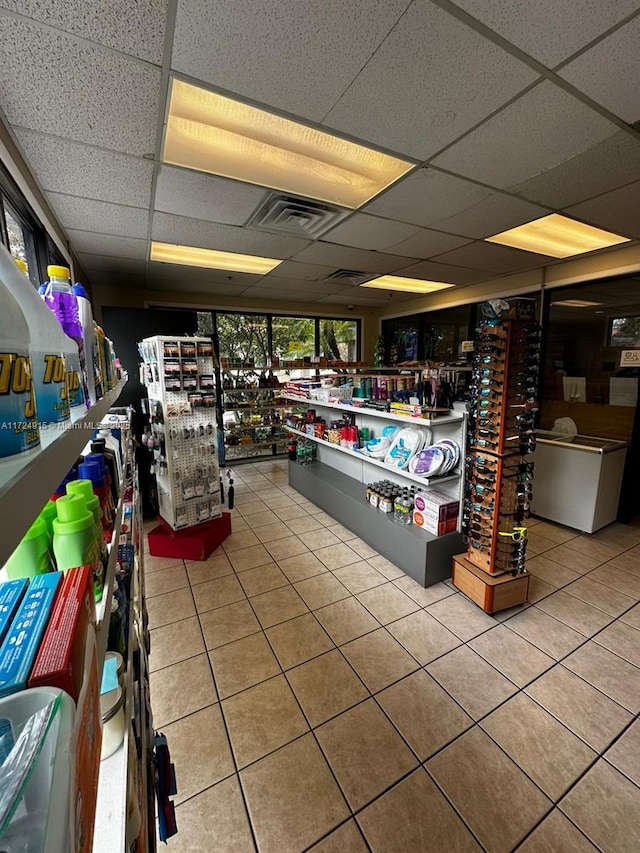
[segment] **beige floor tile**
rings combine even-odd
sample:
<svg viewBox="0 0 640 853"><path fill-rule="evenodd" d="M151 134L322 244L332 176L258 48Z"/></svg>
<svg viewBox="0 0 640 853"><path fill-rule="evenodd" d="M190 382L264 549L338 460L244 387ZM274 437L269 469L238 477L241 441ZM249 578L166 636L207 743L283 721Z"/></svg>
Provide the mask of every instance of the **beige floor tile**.
<svg viewBox="0 0 640 853"><path fill-rule="evenodd" d="M545 552L557 547L558 543L536 532L541 525L539 523L534 530L530 530L528 533L527 553L534 556Z"/></svg>
<svg viewBox="0 0 640 853"><path fill-rule="evenodd" d="M349 817L349 809L313 736L309 734L298 739L242 771L240 776L253 826L261 853L298 853L321 838Z"/></svg>
<svg viewBox="0 0 640 853"><path fill-rule="evenodd" d="M633 605L634 599L595 580L590 576L585 576L565 587L564 591L614 616L618 616Z"/></svg>
<svg viewBox="0 0 640 853"><path fill-rule="evenodd" d="M521 636L555 659L560 660L580 645L585 642L586 637L539 609L537 604L523 611L505 623L508 628Z"/></svg>
<svg viewBox="0 0 640 853"><path fill-rule="evenodd" d="M229 558L234 570L238 573L274 562L263 544L259 543L258 544L229 553Z"/></svg>
<svg viewBox="0 0 640 853"><path fill-rule="evenodd" d="M314 552L329 570L334 570L353 563L359 562L361 559L359 555L349 547L348 543L341 543L318 549Z"/></svg>
<svg viewBox="0 0 640 853"><path fill-rule="evenodd" d="M281 669L263 633L261 632L243 638L210 651L209 654L219 697L223 699L231 696L281 673Z"/></svg>
<svg viewBox="0 0 640 853"><path fill-rule="evenodd" d="M232 519L232 531L237 533L243 531L248 531L250 528L248 524L244 518L240 514L238 516Z"/></svg>
<svg viewBox="0 0 640 853"><path fill-rule="evenodd" d="M279 561L278 564L292 584L293 583L324 573L328 571L326 567L312 552L307 552L302 554Z"/></svg>
<svg viewBox="0 0 640 853"><path fill-rule="evenodd" d="M320 548L340 544L341 540L331 532L328 528L322 526L299 534L300 539L310 550L314 551Z"/></svg>
<svg viewBox="0 0 640 853"><path fill-rule="evenodd" d="M279 539L283 539L291 536L291 531L284 522L277 522L267 526L256 528L254 532L261 543L265 544Z"/></svg>
<svg viewBox="0 0 640 853"><path fill-rule="evenodd" d="M372 614L382 624L387 624L417 611L420 607L416 602L390 582L357 594L357 598Z"/></svg>
<svg viewBox="0 0 640 853"><path fill-rule="evenodd" d="M525 694L518 694L484 719L480 725L552 800L557 801L579 777L596 758L597 754L546 711Z"/></svg>
<svg viewBox="0 0 640 853"><path fill-rule="evenodd" d="M550 522L542 520L536 527L536 534L537 534L559 544L566 543L580 535L579 531Z"/></svg>
<svg viewBox="0 0 640 853"><path fill-rule="evenodd" d="M308 515L293 519L286 522L288 528L294 533L298 535L311 531L322 529L324 529L324 525L312 516Z"/></svg>
<svg viewBox="0 0 640 853"><path fill-rule="evenodd" d="M256 632L260 630L260 625L250 604L245 599L241 601L200 614L199 618L207 649L212 649L224 644Z"/></svg>
<svg viewBox="0 0 640 853"><path fill-rule="evenodd" d="M601 760L587 773L559 804L561 809L588 837L597 847L610 853L625 853L640 849L640 822L637 817L640 812L640 789L605 761Z"/></svg>
<svg viewBox="0 0 640 853"><path fill-rule="evenodd" d="M592 853L596 853L597 849L585 837L558 809L554 809L522 844L518 849L518 853Z"/></svg>
<svg viewBox="0 0 640 853"><path fill-rule="evenodd" d="M274 511L280 521L288 522L293 519L305 517L308 515L307 511L298 504L294 504L294 506L288 506L277 508Z"/></svg>
<svg viewBox="0 0 640 853"><path fill-rule="evenodd" d="M203 853L203 851L215 851L215 853L254 853L255 849L237 777L233 776L206 790L197 796L177 807L176 814L179 832L167 842L167 849L181 853Z"/></svg>
<svg viewBox="0 0 640 853"><path fill-rule="evenodd" d="M529 558L526 561L527 570L534 576L542 580L556 588L561 588L581 577L579 573L550 559L549 554L544 554Z"/></svg>
<svg viewBox="0 0 640 853"><path fill-rule="evenodd" d="M355 594L388 583L385 577L372 567L366 561L362 561L334 570L333 574L351 593Z"/></svg>
<svg viewBox="0 0 640 853"><path fill-rule="evenodd" d="M186 566L189 582L193 585L202 583L222 577L233 574L234 570L226 554L222 553L203 561L199 561L187 562Z"/></svg>
<svg viewBox="0 0 640 853"><path fill-rule="evenodd" d="M623 622L616 621L593 638L594 642L608 649L638 667L640 667L640 630L628 625Z"/></svg>
<svg viewBox="0 0 640 853"><path fill-rule="evenodd" d="M270 542L266 544L267 549L274 560L278 561L302 554L309 551L302 541L295 535L290 536Z"/></svg>
<svg viewBox="0 0 640 853"><path fill-rule="evenodd" d="M244 530L237 533L232 533L223 541L222 545L224 552L228 555L235 551L257 545L259 541L252 530Z"/></svg>
<svg viewBox="0 0 640 853"><path fill-rule="evenodd" d="M620 617L621 621L634 627L640 629L640 604L639 604L629 610Z"/></svg>
<svg viewBox="0 0 640 853"><path fill-rule="evenodd" d="M194 796L235 772L235 767L219 704L215 704L187 716L163 728L163 733L167 736L171 751L171 756L176 768L176 777L178 781L178 792L173 799L178 804Z"/></svg>
<svg viewBox="0 0 640 853"><path fill-rule="evenodd" d="M504 675L520 687L529 683L555 664L555 660L547 655L523 638L511 631L503 625L499 625L469 642L469 646Z"/></svg>
<svg viewBox="0 0 640 853"><path fill-rule="evenodd" d="M405 577L407 576L402 570L382 555L378 555L367 560L369 563L389 580L394 580Z"/></svg>
<svg viewBox="0 0 640 853"><path fill-rule="evenodd" d="M619 552L618 547L613 547L604 543L594 540L590 534L584 534L577 537L571 541L570 546L574 551L581 553L598 560L598 565L614 558Z"/></svg>
<svg viewBox="0 0 640 853"><path fill-rule="evenodd" d="M341 646L342 652L356 672L371 692L375 693L419 668L418 663L385 629L381 628Z"/></svg>
<svg viewBox="0 0 640 853"><path fill-rule="evenodd" d="M296 505L296 502L289 496L282 494L272 494L270 491L266 496L267 503L271 509L292 506Z"/></svg>
<svg viewBox="0 0 640 853"><path fill-rule="evenodd" d="M501 853L512 850L517 844L551 807L551 802L481 729L474 727L427 762L425 766L489 853Z"/></svg>
<svg viewBox="0 0 640 853"><path fill-rule="evenodd" d="M640 550L635 550L625 552L611 560L608 564L632 574L636 576L640 576Z"/></svg>
<svg viewBox="0 0 640 853"><path fill-rule="evenodd" d="M324 526L332 527L339 523L337 519L322 510L320 513L313 512L314 517L318 520L322 522ZM343 528L344 531L349 532L347 528Z"/></svg>
<svg viewBox="0 0 640 853"><path fill-rule="evenodd" d="M426 607L442 599L452 595L456 592L451 587L441 582L424 588L413 579L406 575L393 581L395 585L422 607Z"/></svg>
<svg viewBox="0 0 640 853"><path fill-rule="evenodd" d="M192 589L197 611L201 613L241 600L246 596L235 574L213 579L205 583L194 585Z"/></svg>
<svg viewBox="0 0 640 853"><path fill-rule="evenodd" d="M620 771L640 787L640 721L636 720L622 735L610 749L606 752L604 757Z"/></svg>
<svg viewBox="0 0 640 853"><path fill-rule="evenodd" d="M294 696L284 676L279 675L222 701L222 707L232 747L239 769L243 768L308 731L308 726L301 713Z"/></svg>
<svg viewBox="0 0 640 853"><path fill-rule="evenodd" d="M476 720L488 713L516 692L516 686L487 663L468 647L462 646L443 656L426 667L427 672L434 677L449 694Z"/></svg>
<svg viewBox="0 0 640 853"><path fill-rule="evenodd" d="M530 578L528 596L528 602L532 604L544 598L552 593L556 590L556 587L550 584L533 574L532 574ZM498 614L499 619L502 614Z"/></svg>
<svg viewBox="0 0 640 853"><path fill-rule="evenodd" d="M638 545L640 541L640 528L617 523L613 523L591 535L595 540L617 548L631 549Z"/></svg>
<svg viewBox="0 0 640 853"><path fill-rule="evenodd" d="M610 563L607 563L594 570L590 575L591 579L599 582L636 599L640 599L640 577L618 568Z"/></svg>
<svg viewBox="0 0 640 853"><path fill-rule="evenodd" d="M328 530L336 536L341 542L346 542L356 538L356 534L355 534L347 528L340 524L334 522L330 522L326 525ZM318 518L320 514L324 517L323 513L318 514L314 514L314 518Z"/></svg>
<svg viewBox="0 0 640 853"><path fill-rule="evenodd" d="M538 602L537 607L585 636L591 636L609 624L612 620L612 616L593 606L574 597L563 590L560 590Z"/></svg>
<svg viewBox="0 0 640 853"><path fill-rule="evenodd" d="M237 576L247 596L250 597L281 587L289 585L289 581L280 569L275 563L271 563L246 571L242 572Z"/></svg>
<svg viewBox="0 0 640 853"><path fill-rule="evenodd" d="M247 516L246 519L251 529L255 531L256 529L278 523L282 521L273 511L267 509L267 510Z"/></svg>
<svg viewBox="0 0 640 853"><path fill-rule="evenodd" d="M268 629L266 635L283 669L287 670L334 648L334 644L315 618L310 612L303 615L287 621Z"/></svg>
<svg viewBox="0 0 640 853"><path fill-rule="evenodd" d="M379 624L363 606L353 597L339 601L315 611L315 615L336 644L339 646L379 628Z"/></svg>
<svg viewBox="0 0 640 853"><path fill-rule="evenodd" d="M350 596L349 591L330 573L324 573L298 582L294 585L296 590L302 597L309 608L314 610Z"/></svg>
<svg viewBox="0 0 640 853"><path fill-rule="evenodd" d="M481 849L445 798L424 770L419 768L360 813L357 819L374 853L403 853L407 851L419 851L423 853L471 853Z"/></svg>
<svg viewBox="0 0 640 853"><path fill-rule="evenodd" d="M149 659L149 668L151 672L186 659L203 653L205 649L198 618L195 616L154 629L150 632L151 652Z"/></svg>
<svg viewBox="0 0 640 853"><path fill-rule="evenodd" d="M572 654L564 662L565 666L624 707L634 713L640 712L640 670L636 667L604 648L590 641Z"/></svg>
<svg viewBox="0 0 640 853"><path fill-rule="evenodd" d="M173 592L155 596L146 600L150 629L157 628L172 622L176 622L194 615L196 611L191 589L187 587Z"/></svg>
<svg viewBox="0 0 640 853"><path fill-rule="evenodd" d="M432 616L423 610L419 610L388 625L387 629L421 665L425 665L461 644L461 640L446 628Z"/></svg>
<svg viewBox="0 0 640 853"><path fill-rule="evenodd" d="M356 538L354 539L348 540L349 547L358 553L362 559L367 559L379 556L377 551L360 538Z"/></svg>
<svg viewBox="0 0 640 853"><path fill-rule="evenodd" d="M172 557L155 557L148 553L145 553L144 558L144 564L145 574L148 575L169 568L177 566L183 567L183 559Z"/></svg>
<svg viewBox="0 0 640 853"><path fill-rule="evenodd" d="M150 687L155 727L159 729L166 725L216 702L217 696L207 655L203 654L150 673Z"/></svg>
<svg viewBox="0 0 640 853"><path fill-rule="evenodd" d="M252 515L259 513L264 512L269 510L269 506L261 500L257 499L253 499L245 500L241 498L236 503L236 507L240 513L245 519Z"/></svg>
<svg viewBox="0 0 640 853"><path fill-rule="evenodd" d="M369 699L314 730L327 760L336 776L349 804L354 811L361 808L417 765L417 760L374 701Z"/></svg>
<svg viewBox="0 0 640 853"><path fill-rule="evenodd" d="M493 627L497 624L496 620L491 616L485 613L467 599L460 594L456 594L443 599L427 607L425 611L434 617L463 641L467 641Z"/></svg>
<svg viewBox="0 0 640 853"><path fill-rule="evenodd" d="M267 628L308 612L308 608L293 587L283 587L256 596L251 598L251 604L263 628Z"/></svg>
<svg viewBox="0 0 640 853"><path fill-rule="evenodd" d="M619 734L631 720L631 714L626 710L560 664L525 688L525 692L551 713L567 727L598 752L602 752Z"/></svg>
<svg viewBox="0 0 640 853"><path fill-rule="evenodd" d="M368 848L362 837L355 820L352 819L330 834L323 840L309 849L309 853L367 853Z"/></svg>
<svg viewBox="0 0 640 853"><path fill-rule="evenodd" d="M288 671L287 676L291 686L311 726L315 727L344 711L368 697L369 693L339 651L335 650L326 653Z"/></svg>
<svg viewBox="0 0 640 853"><path fill-rule="evenodd" d="M186 570L182 562L178 565L174 565L163 570L154 572L145 576L145 595L147 599L157 595L162 595L189 586Z"/></svg>
<svg viewBox="0 0 640 853"><path fill-rule="evenodd" d="M437 682L423 670L419 670L377 694L376 698L378 702L422 762L450 742L473 724L472 718L456 704Z"/></svg>
<svg viewBox="0 0 640 853"><path fill-rule="evenodd" d="M596 557L588 555L573 548L572 540L565 545L560 545L550 550L545 552L544 556L574 571L580 575L584 575L601 564L603 561Z"/></svg>

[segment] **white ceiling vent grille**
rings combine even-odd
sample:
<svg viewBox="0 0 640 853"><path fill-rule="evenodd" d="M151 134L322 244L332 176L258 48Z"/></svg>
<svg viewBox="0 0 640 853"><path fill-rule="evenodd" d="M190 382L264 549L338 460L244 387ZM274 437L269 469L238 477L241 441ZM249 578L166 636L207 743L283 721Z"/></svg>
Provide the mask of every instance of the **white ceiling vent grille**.
<svg viewBox="0 0 640 853"><path fill-rule="evenodd" d="M292 235L309 239L315 239L349 215L352 211L327 204L278 193L272 193L247 222L247 227Z"/></svg>
<svg viewBox="0 0 640 853"><path fill-rule="evenodd" d="M346 269L338 269L326 276L326 280L336 281L357 286L377 276L372 273L368 273Z"/></svg>

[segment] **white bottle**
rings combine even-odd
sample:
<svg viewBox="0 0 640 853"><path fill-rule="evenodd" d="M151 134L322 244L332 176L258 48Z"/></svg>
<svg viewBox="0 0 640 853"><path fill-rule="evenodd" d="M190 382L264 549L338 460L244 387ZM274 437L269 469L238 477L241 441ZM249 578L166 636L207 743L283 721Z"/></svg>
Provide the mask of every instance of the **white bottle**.
<svg viewBox="0 0 640 853"><path fill-rule="evenodd" d="M6 249L0 245L0 303L2 307L0 314L0 468L3 480L18 470L30 456L40 449L40 439L29 349L30 343L29 324L12 292L15 286L9 287L8 282L14 277L20 285L24 285L20 272Z"/></svg>
<svg viewBox="0 0 640 853"><path fill-rule="evenodd" d="M26 264L19 259L13 259L17 269L21 270L24 275L14 276L8 272L4 279L5 283L18 303L31 331L30 351L39 425L49 426L64 423L69 420L70 414L68 396L66 369L66 352L70 343L62 331L56 319L46 307L28 278ZM2 258L3 270L8 260L4 252Z"/></svg>
<svg viewBox="0 0 640 853"><path fill-rule="evenodd" d="M121 482L122 478L122 450L120 446L120 442L114 436L109 428L100 428L97 437L105 439L106 447L112 450L115 455L118 474L118 482Z"/></svg>
<svg viewBox="0 0 640 853"><path fill-rule="evenodd" d="M90 404L94 406L97 400L96 385L96 371L100 368L95 363L95 353L96 349L95 340L94 322L91 305L83 284L75 283L72 288L77 301L79 318L82 328L86 366L87 384Z"/></svg>

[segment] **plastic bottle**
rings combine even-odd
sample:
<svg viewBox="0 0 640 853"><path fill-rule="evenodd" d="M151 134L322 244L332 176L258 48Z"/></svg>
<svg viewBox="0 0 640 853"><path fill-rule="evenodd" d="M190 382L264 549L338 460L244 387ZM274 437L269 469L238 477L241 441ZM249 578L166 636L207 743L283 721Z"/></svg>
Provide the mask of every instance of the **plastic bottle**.
<svg viewBox="0 0 640 853"><path fill-rule="evenodd" d="M98 497L102 512L102 524L105 537L108 542L111 541L115 517L112 504L110 491L107 485L99 463L95 461L86 461L79 466L78 473L82 479L87 479L91 481L94 494Z"/></svg>
<svg viewBox="0 0 640 853"><path fill-rule="evenodd" d="M52 265L47 268L49 281L44 290L43 298L46 304L54 313L63 331L76 346L67 358L67 370L70 407L72 411L85 411L88 404L88 393L86 377L86 365L82 327L78 314L78 305L70 283L70 273L67 267Z"/></svg>
<svg viewBox="0 0 640 853"><path fill-rule="evenodd" d="M95 389L97 398L101 398L107 392L106 377L104 366L104 350L101 337L105 337L103 331L94 321L93 326L93 352L92 356L96 371L95 376Z"/></svg>
<svg viewBox="0 0 640 853"><path fill-rule="evenodd" d="M118 467L115 452L107 447L104 438L91 440L90 447L91 453L87 456L101 455L109 473L105 474L111 493L114 506L116 506L119 498L119 486L120 478L118 472Z"/></svg>
<svg viewBox="0 0 640 853"><path fill-rule="evenodd" d="M32 368L30 356L30 333L28 323L6 280L15 278L20 286L25 286L19 270L4 247L0 247L0 466L7 471L7 477L17 472L28 456L37 452L40 447L40 433L37 420L36 400L32 379Z"/></svg>
<svg viewBox="0 0 640 853"><path fill-rule="evenodd" d="M106 446L106 450L113 453L116 464L116 477L118 484L122 478L122 451L120 443L109 428L101 428L98 432L96 439L100 440L104 440Z"/></svg>
<svg viewBox="0 0 640 853"><path fill-rule="evenodd" d="M78 494L72 494L61 497L56 503L57 518L53 523L54 532L53 547L58 569L62 571L86 565L90 566L94 578L101 575L102 570L98 539L96 535L95 521L92 513L87 510L85 499Z"/></svg>
<svg viewBox="0 0 640 853"><path fill-rule="evenodd" d="M38 516L6 563L5 568L7 576L10 580L21 578L31 578L38 574L43 574L52 570L51 541L46 522Z"/></svg>
<svg viewBox="0 0 640 853"><path fill-rule="evenodd" d="M96 389L96 365L94 361L95 353L94 339L95 335L93 315L90 301L83 285L77 282L72 289L77 302L79 319L81 324L85 358L88 394L90 404L94 405L98 399ZM99 381L97 386L102 387Z"/></svg>
<svg viewBox="0 0 640 853"><path fill-rule="evenodd" d="M104 581L109 555L102 525L102 510L98 497L94 494L92 481L84 479L71 481L67 485L67 495L79 495L84 501L86 508L93 516L95 529L94 534L98 543L100 555L100 570L98 574L94 574L93 579L95 600L100 601L103 595Z"/></svg>

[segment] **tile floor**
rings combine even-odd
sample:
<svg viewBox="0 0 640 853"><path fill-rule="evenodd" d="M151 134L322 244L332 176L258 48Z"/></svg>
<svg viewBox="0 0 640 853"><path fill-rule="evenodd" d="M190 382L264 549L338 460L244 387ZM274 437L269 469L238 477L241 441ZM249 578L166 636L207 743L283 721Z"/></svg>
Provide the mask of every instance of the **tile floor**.
<svg viewBox="0 0 640 853"><path fill-rule="evenodd" d="M182 853L294 853L311 849L314 853L495 851L632 853L640 848L640 528L613 525L591 536L532 519L529 566L533 575L529 605L489 617L445 582L424 590L337 521L289 488L285 460L237 466L233 535L204 563L146 557L146 590L151 629L151 692L156 728L166 733L177 772L177 834L167 846Z"/></svg>

